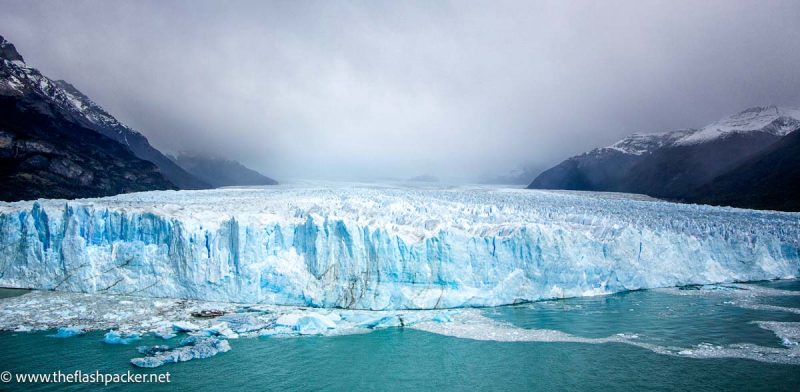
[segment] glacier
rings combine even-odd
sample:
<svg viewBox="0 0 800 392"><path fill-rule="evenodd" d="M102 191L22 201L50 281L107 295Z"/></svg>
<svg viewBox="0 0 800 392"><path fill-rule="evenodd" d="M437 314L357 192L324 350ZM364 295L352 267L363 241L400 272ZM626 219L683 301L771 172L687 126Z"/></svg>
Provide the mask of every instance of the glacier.
<svg viewBox="0 0 800 392"><path fill-rule="evenodd" d="M275 187L227 188L213 190L142 192L95 199L32 201L0 204L0 286L62 291L244 303L379 310L494 306L544 299L601 294L648 288L797 277L800 270L800 214L679 204L620 194L509 189L481 186L300 183Z"/></svg>

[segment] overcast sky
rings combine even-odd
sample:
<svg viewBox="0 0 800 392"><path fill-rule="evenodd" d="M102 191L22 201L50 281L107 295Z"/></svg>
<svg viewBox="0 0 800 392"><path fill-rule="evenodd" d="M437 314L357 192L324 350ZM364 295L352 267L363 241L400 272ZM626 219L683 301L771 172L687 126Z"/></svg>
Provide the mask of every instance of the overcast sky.
<svg viewBox="0 0 800 392"><path fill-rule="evenodd" d="M122 121L146 135L152 144L166 152L194 150L236 159L278 179L305 178L354 179L424 175L469 180L487 173L503 173L522 164L547 165L638 131L659 131L702 126L726 115L757 105L800 106L800 1L518 1L383 1L252 1L1 1L0 34L15 44L28 63L54 79L66 79Z"/></svg>

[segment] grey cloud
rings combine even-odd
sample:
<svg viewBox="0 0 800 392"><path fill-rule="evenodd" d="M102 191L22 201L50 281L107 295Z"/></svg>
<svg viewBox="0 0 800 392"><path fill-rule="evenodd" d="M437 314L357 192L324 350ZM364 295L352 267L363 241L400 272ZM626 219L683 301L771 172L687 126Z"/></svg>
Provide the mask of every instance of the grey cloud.
<svg viewBox="0 0 800 392"><path fill-rule="evenodd" d="M424 173L467 181L487 172L503 172L521 163L550 164L594 146L608 144L633 131L657 131L703 125L746 107L767 104L800 106L800 3L793 1L653 1L565 2L427 1L359 2L39 1L2 1L0 33L16 44L28 63L52 77L69 80L112 113L146 135L154 145L166 151L199 150L234 158L278 178L324 178L347 179L412 176Z"/></svg>

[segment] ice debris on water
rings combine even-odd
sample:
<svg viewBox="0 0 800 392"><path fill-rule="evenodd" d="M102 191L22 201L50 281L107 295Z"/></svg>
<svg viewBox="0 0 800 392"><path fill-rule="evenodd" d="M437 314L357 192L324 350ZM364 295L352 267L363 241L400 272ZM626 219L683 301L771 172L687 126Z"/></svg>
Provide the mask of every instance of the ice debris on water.
<svg viewBox="0 0 800 392"><path fill-rule="evenodd" d="M765 299L771 297L785 297L800 296L800 291L783 290L751 284L730 283L732 284L693 285L687 288L687 287L657 289L659 292L683 296L706 296L721 297L723 305L728 305L746 309L772 311L800 314L800 308L788 307L769 304L765 303Z"/></svg>
<svg viewBox="0 0 800 392"><path fill-rule="evenodd" d="M210 303L188 300L145 300L126 296L59 292L55 291L33 291L24 295L0 300L0 330L30 331L35 330L49 330L61 327L66 331L70 328L77 328L75 321L81 321L81 331L107 330L104 341L111 344L129 344L147 333L166 340L187 335L233 339L240 337L274 336L335 335L365 332L374 329L409 326L422 321L436 319L440 321L447 321L459 310L402 310L374 311L339 309L324 309L256 304L246 305L226 303ZM226 311L223 316L197 318L192 315L198 308L209 306ZM58 317L52 316L58 309ZM73 305L65 308L64 303Z"/></svg>
<svg viewBox="0 0 800 392"><path fill-rule="evenodd" d="M757 321L756 323L761 328L773 331L780 340L785 347L797 349L799 356L800 354L800 322L789 322L767 321Z"/></svg>
<svg viewBox="0 0 800 392"><path fill-rule="evenodd" d="M217 321L225 322L232 331L236 333L246 333L260 330L268 327L271 323L248 313L231 313L217 318Z"/></svg>
<svg viewBox="0 0 800 392"><path fill-rule="evenodd" d="M190 361L190 360L208 358L230 350L230 345L227 340L213 337L209 337L189 336L180 342L180 346L172 349L164 346L140 347L139 352L146 355L145 357L133 358L130 362L137 367L152 368L161 366L168 363L174 363Z"/></svg>
<svg viewBox="0 0 800 392"><path fill-rule="evenodd" d="M104 341L117 344L131 343L146 334L181 337L180 343L173 347L165 345L145 346L138 349L143 357L131 360L137 366L152 367L168 363L208 357L230 349L229 339L236 337L298 337L310 335L329 336L370 332L374 329L404 327L465 339L500 341L570 342L591 344L614 343L628 344L664 355L698 358L740 358L772 363L800 364L800 322L756 321L760 327L772 331L785 347L766 347L749 344L735 344L723 346L703 344L692 347L671 347L652 343L634 333L624 332L601 338L582 337L555 330L519 328L487 317L487 309L411 310L370 311L343 309L326 309L256 304L248 305L177 300L151 300L122 296L57 292L33 291L24 295L0 300L0 330L21 331L53 330L62 326L66 334L78 328L83 331L107 330ZM769 296L792 296L800 293L751 285L737 285L739 289L727 291L698 289L693 295L726 296L736 293L734 299ZM213 318L195 318L190 314L198 309L211 306L225 310L226 315ZM675 289L672 293L679 295L686 292Z"/></svg>
<svg viewBox="0 0 800 392"><path fill-rule="evenodd" d="M738 358L770 363L800 365L800 347L797 343L800 339L800 322L755 322L761 327L772 331L782 340L784 347L767 347L750 344L717 345L706 343L702 343L692 347L682 347L664 346L642 340L639 335L631 333L619 333L611 336L598 338L578 336L555 330L519 328L504 322L489 318L474 309L469 309L455 315L452 322L443 324L431 320L419 323L412 328L428 332L465 339L508 342L567 342L591 344L619 343L638 347L662 355L697 358Z"/></svg>

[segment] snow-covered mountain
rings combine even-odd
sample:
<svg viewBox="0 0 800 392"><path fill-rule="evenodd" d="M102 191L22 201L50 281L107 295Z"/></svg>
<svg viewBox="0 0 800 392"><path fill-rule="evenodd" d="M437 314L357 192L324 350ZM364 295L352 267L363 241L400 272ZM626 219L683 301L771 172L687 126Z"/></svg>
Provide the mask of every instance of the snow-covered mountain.
<svg viewBox="0 0 800 392"><path fill-rule="evenodd" d="M0 96L12 97L51 116L56 112L67 120L93 130L124 145L138 157L155 164L170 182L183 189L198 189L211 188L209 185L186 172L152 146L143 135L120 122L72 85L62 80L51 80L36 69L27 65L12 43L0 36L0 53L3 57L3 74L0 80Z"/></svg>
<svg viewBox="0 0 800 392"><path fill-rule="evenodd" d="M174 188L153 163L139 158L125 145L98 132L91 111L81 106L72 95L34 69L27 66L12 44L0 36L0 122L0 200L30 199L42 197L67 198L97 196L136 191Z"/></svg>
<svg viewBox="0 0 800 392"><path fill-rule="evenodd" d="M704 143L729 136L737 133L762 132L778 136L784 136L800 127L800 109L784 108L773 106L751 108L717 121L678 139L675 143L679 145L686 145Z"/></svg>
<svg viewBox="0 0 800 392"><path fill-rule="evenodd" d="M3 64L5 73L0 81L0 94L7 96L26 97L30 99L37 97L54 104L72 119L84 125L90 125L94 127L119 127L118 135L123 141L126 136L139 133L120 123L87 97L63 80L54 81L41 74L37 69L28 66L22 57L16 50L14 45L0 36L0 52L3 56Z"/></svg>
<svg viewBox="0 0 800 392"><path fill-rule="evenodd" d="M655 150L661 148L675 145L680 140L697 131L689 129L687 130L681 130L657 133L635 133L609 146L594 150L589 153L601 153L606 149L615 150L626 154L637 155L641 155Z"/></svg>
<svg viewBox="0 0 800 392"><path fill-rule="evenodd" d="M800 109L785 108L773 106L750 108L722 119L699 129L687 129L658 133L635 133L609 146L592 151L599 152L605 149L613 149L627 154L640 155L662 148L668 147L706 143L737 134L760 132L777 136L784 136L800 127Z"/></svg>
<svg viewBox="0 0 800 392"><path fill-rule="evenodd" d="M568 159L541 174L530 184L530 188L586 190L631 192L678 200L694 201L697 194L695 190L764 152L772 145L790 133L800 128L800 110L773 106L751 108L727 117L701 128L680 130L660 133L636 133L606 147L599 148Z"/></svg>

